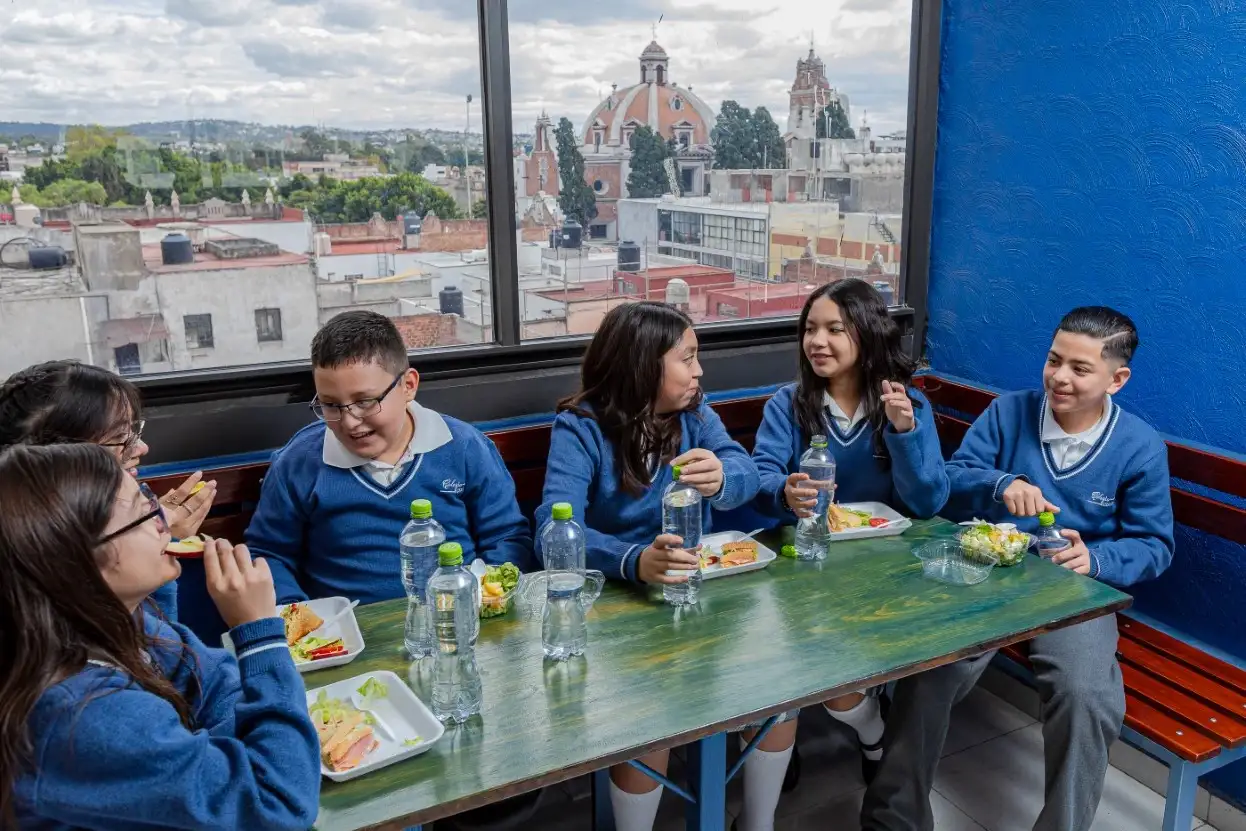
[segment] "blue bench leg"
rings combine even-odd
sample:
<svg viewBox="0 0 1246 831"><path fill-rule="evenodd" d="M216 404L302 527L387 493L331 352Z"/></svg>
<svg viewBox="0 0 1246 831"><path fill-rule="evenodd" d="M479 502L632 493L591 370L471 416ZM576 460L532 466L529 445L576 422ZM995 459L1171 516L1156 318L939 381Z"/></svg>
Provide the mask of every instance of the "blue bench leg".
<svg viewBox="0 0 1246 831"><path fill-rule="evenodd" d="M609 768L595 771L591 776L592 790L593 826L594 831L616 831L610 798L610 781Z"/></svg>
<svg viewBox="0 0 1246 831"><path fill-rule="evenodd" d="M696 803L687 805L686 824L688 831L722 831L725 827L726 777L726 761L727 733L718 733L689 745L687 754L688 782L695 789Z"/></svg>
<svg viewBox="0 0 1246 831"><path fill-rule="evenodd" d="M1193 765L1173 761L1170 765L1164 818L1161 831L1189 831L1192 821L1198 784L1198 775Z"/></svg>

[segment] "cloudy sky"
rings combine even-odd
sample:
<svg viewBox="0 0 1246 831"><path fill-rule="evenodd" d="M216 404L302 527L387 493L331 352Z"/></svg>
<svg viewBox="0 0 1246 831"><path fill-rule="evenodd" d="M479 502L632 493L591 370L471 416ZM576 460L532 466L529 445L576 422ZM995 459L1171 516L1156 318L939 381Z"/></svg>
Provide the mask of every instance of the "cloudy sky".
<svg viewBox="0 0 1246 831"><path fill-rule="evenodd" d="M467 0L40 0L36 3L0 1L0 120L122 123L187 119L218 118L278 124L320 123L351 128L428 127L462 130L467 118L463 98L470 92L479 102L479 68L475 3ZM568 116L578 127L614 82L624 87L639 81L638 59L660 14L657 37L671 56L671 78L717 107L728 97L749 107L768 106L784 129L796 60L808 52L811 35L831 82L851 97L854 127L865 109L876 132L902 129L906 120L910 0L509 0L514 126L525 133L544 107L553 117ZM472 131L480 132L479 106L472 105Z"/></svg>

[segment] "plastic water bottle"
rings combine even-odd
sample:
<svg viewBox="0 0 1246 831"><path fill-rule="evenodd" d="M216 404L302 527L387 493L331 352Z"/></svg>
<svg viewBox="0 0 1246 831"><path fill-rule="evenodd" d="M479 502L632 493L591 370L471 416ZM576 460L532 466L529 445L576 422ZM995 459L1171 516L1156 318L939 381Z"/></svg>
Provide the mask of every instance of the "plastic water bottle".
<svg viewBox="0 0 1246 831"><path fill-rule="evenodd" d="M432 635L428 627L425 597L429 579L438 566L438 548L447 539L444 529L432 516L431 502L421 499L412 502L410 509L411 521L404 527L399 539L403 584L408 601L403 645L414 660L432 653Z"/></svg>
<svg viewBox="0 0 1246 831"><path fill-rule="evenodd" d="M1037 552L1043 559L1051 559L1054 555L1071 547L1072 543L1066 538L1062 536L1060 527L1056 524L1054 514L1050 512L1043 512L1038 515L1039 527L1037 536Z"/></svg>
<svg viewBox="0 0 1246 831"><path fill-rule="evenodd" d="M676 465L673 469L673 481L665 489L662 502L663 514L663 533L682 538L682 548L696 555L695 549L700 545L702 534L702 496L695 488L680 481L681 469ZM678 606L696 604L702 577L699 563L697 568L685 571L669 570L668 575L687 575L687 582L663 585L663 592L666 602Z"/></svg>
<svg viewBox="0 0 1246 831"><path fill-rule="evenodd" d="M826 436L816 435L811 438L810 448L801 456L799 470L810 478L800 486L818 490L817 502L812 516L798 519L795 540L797 559L819 561L827 558L830 535L827 515L835 485L836 467L835 458L829 450Z"/></svg>
<svg viewBox="0 0 1246 831"><path fill-rule="evenodd" d="M582 596L586 580L586 545L584 531L573 519L572 506L566 503L558 503L552 506L552 518L540 531L540 546L547 576L547 595L542 618L542 644L544 655L550 659L561 661L585 652L587 641L587 631Z"/></svg>
<svg viewBox="0 0 1246 831"><path fill-rule="evenodd" d="M432 711L439 720L454 723L463 721L480 712L482 703L482 684L474 650L478 628L478 612L476 603L477 579L463 564L461 545L448 541L441 545L438 552L440 566L430 578L427 591L429 620L435 637L432 700Z"/></svg>

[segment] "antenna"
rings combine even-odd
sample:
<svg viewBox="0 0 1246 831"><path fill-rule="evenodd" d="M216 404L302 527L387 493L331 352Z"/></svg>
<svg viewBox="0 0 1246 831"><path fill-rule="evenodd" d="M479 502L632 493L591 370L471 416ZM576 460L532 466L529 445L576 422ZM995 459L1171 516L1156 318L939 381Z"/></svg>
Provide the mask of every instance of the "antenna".
<svg viewBox="0 0 1246 831"><path fill-rule="evenodd" d="M653 24L651 28L652 36L652 40L656 41L656 31L658 24L660 24L664 18L664 13L659 16L657 21Z"/></svg>

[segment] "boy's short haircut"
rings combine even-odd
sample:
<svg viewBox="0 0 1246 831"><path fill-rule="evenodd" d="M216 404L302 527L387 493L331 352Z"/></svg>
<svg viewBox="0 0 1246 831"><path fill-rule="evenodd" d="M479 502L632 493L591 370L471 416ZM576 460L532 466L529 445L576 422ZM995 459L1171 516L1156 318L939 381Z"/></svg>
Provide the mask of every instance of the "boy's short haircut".
<svg viewBox="0 0 1246 831"><path fill-rule="evenodd" d="M330 369L353 364L376 363L396 376L409 367L407 351L401 336L393 322L383 315L369 311L349 311L335 316L318 331L312 340L311 355L313 368Z"/></svg>
<svg viewBox="0 0 1246 831"><path fill-rule="evenodd" d="M1137 328L1129 317L1111 308L1102 306L1090 306L1075 308L1064 316L1056 331L1088 336L1103 341L1103 357L1107 360L1115 361L1124 366L1128 366L1139 344Z"/></svg>

